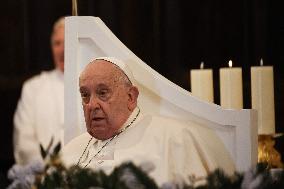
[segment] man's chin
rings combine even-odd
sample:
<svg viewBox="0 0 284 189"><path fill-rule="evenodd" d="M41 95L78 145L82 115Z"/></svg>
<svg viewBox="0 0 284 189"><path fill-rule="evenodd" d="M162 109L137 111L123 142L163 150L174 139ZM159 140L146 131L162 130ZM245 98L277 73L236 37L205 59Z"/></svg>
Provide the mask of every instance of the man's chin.
<svg viewBox="0 0 284 189"><path fill-rule="evenodd" d="M64 61L57 61L59 62L55 62L57 63L55 64L57 69L58 69L64 73Z"/></svg>
<svg viewBox="0 0 284 189"><path fill-rule="evenodd" d="M95 138L99 140L106 140L110 138L111 137L109 137L104 134L97 133L89 132L90 135Z"/></svg>
<svg viewBox="0 0 284 189"><path fill-rule="evenodd" d="M105 127L93 127L89 129L88 128L88 133L95 138L99 140L105 140L109 138L106 133L107 133L107 129L106 131Z"/></svg>

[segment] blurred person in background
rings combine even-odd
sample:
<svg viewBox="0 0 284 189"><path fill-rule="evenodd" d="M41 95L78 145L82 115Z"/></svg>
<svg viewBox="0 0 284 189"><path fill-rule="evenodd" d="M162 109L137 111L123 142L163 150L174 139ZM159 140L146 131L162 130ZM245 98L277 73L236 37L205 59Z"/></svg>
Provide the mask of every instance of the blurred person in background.
<svg viewBox="0 0 284 189"><path fill-rule="evenodd" d="M28 80L23 84L22 91L14 116L14 130L13 137L14 155L16 163L24 165L36 160L41 160L40 149L39 144L42 144L45 149L47 147L53 137L53 145L63 141L64 109L64 78L63 74L64 70L64 17L61 17L54 23L51 38L51 47L55 69L48 71L44 71Z"/></svg>

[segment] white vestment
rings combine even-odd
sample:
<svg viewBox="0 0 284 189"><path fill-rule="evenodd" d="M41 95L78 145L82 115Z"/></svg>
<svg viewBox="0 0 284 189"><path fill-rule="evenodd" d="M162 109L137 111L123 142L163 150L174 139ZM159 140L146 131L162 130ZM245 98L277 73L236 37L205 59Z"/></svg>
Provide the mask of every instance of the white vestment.
<svg viewBox="0 0 284 189"><path fill-rule="evenodd" d="M91 137L87 132L75 138L63 148L63 160L69 166L78 162L79 158L82 156L81 161L80 165L84 167L91 159L91 163L86 167L93 168L96 170L101 169L108 173L112 171L114 167L119 165L124 162L131 161L138 166L147 162L151 162L156 168L148 174L160 185L166 182L179 182L182 180L187 180L189 175L194 175L199 178L204 178L211 171L218 167L222 168L228 173L234 172L234 164L224 146L217 138L214 133L210 133L208 129L202 130L195 129L196 124L192 123L187 123L169 118L149 115L144 115L140 114L133 124L114 139L94 158L94 156L108 140L104 141L93 139L83 155L82 154L88 143ZM131 122L137 113L137 107L124 125L124 127Z"/></svg>
<svg viewBox="0 0 284 189"><path fill-rule="evenodd" d="M54 136L54 145L63 140L64 112L64 78L63 73L59 70L56 69L51 71L45 71L25 82L22 89L22 93L14 116L14 155L17 164L25 164L29 163L33 160L41 159L39 144L42 144L45 149Z"/></svg>

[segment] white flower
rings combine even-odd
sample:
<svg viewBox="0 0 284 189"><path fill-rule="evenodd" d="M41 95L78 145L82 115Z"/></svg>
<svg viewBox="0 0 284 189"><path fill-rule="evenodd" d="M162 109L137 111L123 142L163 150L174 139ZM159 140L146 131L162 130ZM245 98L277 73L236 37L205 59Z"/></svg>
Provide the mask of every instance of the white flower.
<svg viewBox="0 0 284 189"><path fill-rule="evenodd" d="M169 183L164 183L161 188L162 189L178 189L178 186L176 184L172 183L167 182Z"/></svg>
<svg viewBox="0 0 284 189"><path fill-rule="evenodd" d="M10 189L14 189L18 188L23 189L30 189L35 180L35 175L43 171L44 170L44 166L43 162L37 161L35 162L33 162L25 166L18 165L16 164L11 168L9 169L8 174L8 178L11 180L13 180L13 183L7 188Z"/></svg>
<svg viewBox="0 0 284 189"><path fill-rule="evenodd" d="M126 168L125 168L122 173L122 176L120 177L120 181L124 182L127 187L133 189L143 189L145 188L138 180L131 170L132 169Z"/></svg>

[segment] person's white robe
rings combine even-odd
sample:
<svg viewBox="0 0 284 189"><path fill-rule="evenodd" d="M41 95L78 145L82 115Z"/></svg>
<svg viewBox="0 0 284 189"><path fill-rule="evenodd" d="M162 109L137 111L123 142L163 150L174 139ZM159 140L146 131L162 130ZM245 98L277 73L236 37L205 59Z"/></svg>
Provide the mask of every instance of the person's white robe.
<svg viewBox="0 0 284 189"><path fill-rule="evenodd" d="M22 93L14 116L14 156L17 164L27 164L34 160L38 160L41 159L39 143L41 144L46 148L53 136L54 138L54 145L60 141L62 141L63 136L64 116L64 78L63 73L59 70L56 69L51 71L45 71L38 75L33 77L25 82L22 89Z"/></svg>
<svg viewBox="0 0 284 189"><path fill-rule="evenodd" d="M206 129L203 129L193 123L186 123L169 118L149 115L143 116L141 112L137 120L128 128L106 146L96 158L93 157L106 141L92 140L84 155L82 156L80 165L83 167L92 159L90 164L86 167L93 168L96 170L101 169L109 173L117 166L124 162L129 161L133 162L138 166L146 162L151 162L156 167L150 174L159 185L166 182L176 182L180 183L181 180L188 182L188 175L194 175L198 178L203 178L211 171L218 167L223 169L230 174L234 171L234 164L224 146L213 133ZM77 163L91 137L87 132L74 139L63 148L63 159L67 166ZM137 113L137 108L131 115L124 126L131 122Z"/></svg>

